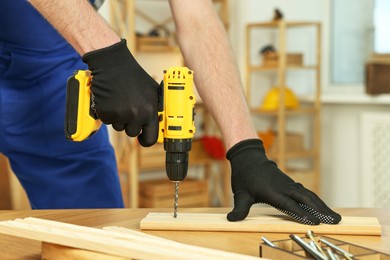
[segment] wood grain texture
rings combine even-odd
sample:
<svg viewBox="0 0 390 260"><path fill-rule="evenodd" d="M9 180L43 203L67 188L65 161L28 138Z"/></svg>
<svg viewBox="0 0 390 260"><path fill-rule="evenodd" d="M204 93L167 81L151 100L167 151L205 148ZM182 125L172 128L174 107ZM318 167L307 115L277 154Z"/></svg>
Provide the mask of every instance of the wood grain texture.
<svg viewBox="0 0 390 260"><path fill-rule="evenodd" d="M165 239L159 238L136 231L126 231L120 228L116 228L100 229L87 227L71 224L35 218L26 218L0 222L0 233L36 240L52 244L60 245L59 249L64 250L62 246L71 247L65 251L70 254L83 255L88 255L88 251L101 253L133 259L167 259L171 260L178 259L232 259L240 260L259 259L254 257L212 249L189 245ZM53 252L53 247L49 246L49 252L45 255L56 256ZM73 250L70 248L82 249L86 251Z"/></svg>
<svg viewBox="0 0 390 260"><path fill-rule="evenodd" d="M172 213L149 213L140 223L141 230L171 230L206 231L226 231L249 232L286 233L306 233L309 229L318 234L332 234L355 235L372 235L381 236L381 226L376 217L343 217L342 221L336 225L321 224L317 226L311 226L300 224L286 217L264 216L249 217L242 221L234 222L229 222L226 218L225 214L186 213L179 213L177 218L173 218Z"/></svg>
<svg viewBox="0 0 390 260"><path fill-rule="evenodd" d="M115 256L83 249L76 248L64 246L59 245L50 243L42 242L41 258L45 260L67 260L71 259L84 260L127 260L130 258L125 257Z"/></svg>

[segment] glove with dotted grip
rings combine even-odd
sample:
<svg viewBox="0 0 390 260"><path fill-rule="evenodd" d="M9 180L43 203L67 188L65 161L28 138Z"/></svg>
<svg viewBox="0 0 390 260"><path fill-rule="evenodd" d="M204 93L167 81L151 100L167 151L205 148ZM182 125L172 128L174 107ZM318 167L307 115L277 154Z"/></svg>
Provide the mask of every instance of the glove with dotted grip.
<svg viewBox="0 0 390 260"><path fill-rule="evenodd" d="M246 218L252 205L258 203L264 203L272 206L291 217L302 224L317 225L321 223L336 224L340 222L341 216L332 210L314 193L306 188L301 184L294 181L280 170L275 163L267 158L262 141L258 139L250 139L238 143L227 152L227 158L231 164L232 173L231 180L234 197L234 208L227 216L228 221L238 221Z"/></svg>

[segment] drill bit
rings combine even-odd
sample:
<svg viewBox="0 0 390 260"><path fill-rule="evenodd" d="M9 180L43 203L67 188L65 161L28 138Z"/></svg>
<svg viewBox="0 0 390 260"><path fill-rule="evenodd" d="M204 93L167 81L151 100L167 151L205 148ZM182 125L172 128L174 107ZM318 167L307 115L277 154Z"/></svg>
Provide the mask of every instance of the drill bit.
<svg viewBox="0 0 390 260"><path fill-rule="evenodd" d="M179 181L175 181L175 187L174 202L174 218L177 218L178 201L178 193L179 185Z"/></svg>

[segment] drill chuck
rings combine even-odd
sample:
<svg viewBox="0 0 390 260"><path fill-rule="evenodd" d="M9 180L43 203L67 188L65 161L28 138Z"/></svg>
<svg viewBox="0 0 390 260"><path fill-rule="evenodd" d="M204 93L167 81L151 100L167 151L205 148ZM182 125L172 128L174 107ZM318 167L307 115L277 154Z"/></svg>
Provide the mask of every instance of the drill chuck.
<svg viewBox="0 0 390 260"><path fill-rule="evenodd" d="M183 181L187 176L189 156L189 151L191 150L192 140L191 138L187 139L172 139L166 138L164 141L164 148L166 152L166 172L169 180L174 181Z"/></svg>

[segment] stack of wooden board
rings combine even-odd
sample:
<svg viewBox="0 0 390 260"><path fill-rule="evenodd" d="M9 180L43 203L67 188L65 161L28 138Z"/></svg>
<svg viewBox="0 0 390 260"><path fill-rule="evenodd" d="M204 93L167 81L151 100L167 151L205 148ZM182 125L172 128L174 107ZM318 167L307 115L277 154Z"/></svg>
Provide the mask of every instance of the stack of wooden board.
<svg viewBox="0 0 390 260"><path fill-rule="evenodd" d="M63 254L67 254L68 258L79 259L74 257L82 255L86 256L90 255L96 259L166 259L172 260L177 259L223 259L240 260L259 259L255 257L212 249L189 245L146 234L136 231L119 227L106 227L102 229L93 228L47 220L34 218L26 218L0 222L0 233L46 242L43 247L42 258L47 260L52 259L65 259Z"/></svg>

